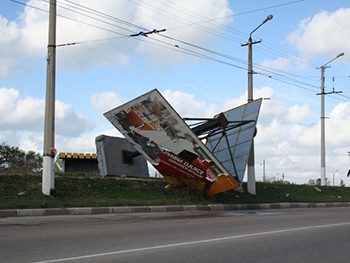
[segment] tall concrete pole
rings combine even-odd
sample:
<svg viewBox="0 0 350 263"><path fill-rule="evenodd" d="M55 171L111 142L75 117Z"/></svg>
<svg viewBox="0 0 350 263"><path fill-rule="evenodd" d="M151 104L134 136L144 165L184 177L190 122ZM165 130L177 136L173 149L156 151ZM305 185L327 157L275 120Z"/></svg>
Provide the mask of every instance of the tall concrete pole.
<svg viewBox="0 0 350 263"><path fill-rule="evenodd" d="M321 154L321 184L322 186L326 185L326 170L325 151L325 96L326 94L339 93L334 91L326 93L325 92L325 80L324 76L325 68L331 67L327 65L336 59L344 55L343 51L342 53L339 54L334 58L319 68L320 70L321 68L321 93L316 94L321 96L321 115L320 119L321 125Z"/></svg>
<svg viewBox="0 0 350 263"><path fill-rule="evenodd" d="M248 103L252 102L253 100L253 65L252 50L253 42L251 37L250 36L247 43L248 45L248 94L247 99ZM256 44L254 43L259 43L262 41L257 41L253 43Z"/></svg>
<svg viewBox="0 0 350 263"><path fill-rule="evenodd" d="M55 93L56 71L56 0L50 0L49 15L49 31L48 42L47 65L46 93L45 113L44 132L43 164L42 185L42 191L44 195L50 195L50 190L54 188L54 165L55 143Z"/></svg>
<svg viewBox="0 0 350 263"><path fill-rule="evenodd" d="M324 94L325 96L324 87L324 76L325 66L321 66L321 115L320 119L321 125L321 170L321 185L324 186L325 184L325 176L326 172L325 161L325 107L324 105L325 101Z"/></svg>
<svg viewBox="0 0 350 263"><path fill-rule="evenodd" d="M255 162L254 141L254 137L252 140L251 148L249 154L248 160L247 179L247 190L250 194L254 195L256 194L256 190L255 169ZM253 67L252 50L252 46L253 44L251 36L250 36L248 40L248 97L247 99L248 103L252 102L253 100ZM259 42L254 42L257 43Z"/></svg>
<svg viewBox="0 0 350 263"><path fill-rule="evenodd" d="M265 174L265 170L266 172L265 167L265 159L263 159L263 181L264 183L266 179L265 176L266 178Z"/></svg>
<svg viewBox="0 0 350 263"><path fill-rule="evenodd" d="M248 94L247 99L248 103L252 102L254 100L253 97L253 74L254 74L253 70L252 47L253 44L261 43L261 39L260 41L252 41L252 34L259 28L268 21L273 19L273 15L268 15L262 22L262 23L251 32L247 43L245 44L240 45L243 46L248 46ZM250 151L248 159L247 180L247 190L250 194L255 195L256 193L255 166L255 161L254 144L254 140L253 138Z"/></svg>

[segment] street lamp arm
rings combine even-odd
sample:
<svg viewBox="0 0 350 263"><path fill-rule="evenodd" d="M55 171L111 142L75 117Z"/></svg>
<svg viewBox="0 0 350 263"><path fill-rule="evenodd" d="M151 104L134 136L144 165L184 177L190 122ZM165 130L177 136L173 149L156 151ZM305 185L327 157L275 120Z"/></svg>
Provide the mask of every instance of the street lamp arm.
<svg viewBox="0 0 350 263"><path fill-rule="evenodd" d="M250 33L249 38L251 39L253 33L263 25L265 23L262 23L257 27Z"/></svg>
<svg viewBox="0 0 350 263"><path fill-rule="evenodd" d="M344 55L344 52L343 52L339 54L331 60L322 66L320 68L324 67L336 59Z"/></svg>
<svg viewBox="0 0 350 263"><path fill-rule="evenodd" d="M251 38L252 34L264 24L268 21L273 19L273 14L272 16L271 14L267 16L262 22L259 26L258 26L250 33L249 38Z"/></svg>

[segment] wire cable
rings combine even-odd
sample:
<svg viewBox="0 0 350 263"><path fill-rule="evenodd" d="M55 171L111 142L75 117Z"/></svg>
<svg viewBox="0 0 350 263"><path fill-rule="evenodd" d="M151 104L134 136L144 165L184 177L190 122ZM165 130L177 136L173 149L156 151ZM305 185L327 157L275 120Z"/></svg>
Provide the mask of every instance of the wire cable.
<svg viewBox="0 0 350 263"><path fill-rule="evenodd" d="M247 68L233 64L233 63L193 50L195 49L232 61L242 64L247 65L246 61L229 55L206 48L181 40L168 36L164 34L160 34L160 36L174 42L172 43L151 37L147 40L139 38L135 38L149 44L164 47L179 52L200 58L215 62L247 71ZM121 29L130 33L135 33L130 28L145 30L145 28L115 17L109 15L88 7L73 2L69 0L65 1L71 4L60 4L60 7L71 12L73 12L105 24L111 26ZM287 72L259 65L255 65L255 68L263 72L254 72L266 77L266 76L285 83L314 92L311 88L315 89L320 87L295 79L296 78L305 78L305 77ZM130 37L131 35L122 34L122 33L88 23L62 15L57 15L89 26L90 26L110 32L121 35L121 37ZM106 38L104 39L75 42L58 45L60 46L66 46L99 41L117 39L115 38ZM37 7L24 4L27 6L34 8L41 11L48 12L48 11ZM178 43L189 46L192 49L185 48ZM21 2L14 0L10 1L21 4ZM120 23L124 26L117 26L115 23ZM303 2L301 1L295 1L289 3ZM134 1L129 0L127 1L135 3ZM291 76L293 77L288 77L287 75Z"/></svg>

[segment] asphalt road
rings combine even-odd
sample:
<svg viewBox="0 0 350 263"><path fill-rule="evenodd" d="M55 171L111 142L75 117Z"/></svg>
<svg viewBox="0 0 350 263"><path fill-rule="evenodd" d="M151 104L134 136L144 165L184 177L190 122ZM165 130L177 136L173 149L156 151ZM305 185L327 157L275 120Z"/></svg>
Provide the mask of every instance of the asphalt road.
<svg viewBox="0 0 350 263"><path fill-rule="evenodd" d="M187 212L91 215L0 218L0 262L138 262L147 263L198 262L202 263L211 262L306 262L310 263L333 262L350 262L350 207L336 208L282 209L278 210L209 212Z"/></svg>

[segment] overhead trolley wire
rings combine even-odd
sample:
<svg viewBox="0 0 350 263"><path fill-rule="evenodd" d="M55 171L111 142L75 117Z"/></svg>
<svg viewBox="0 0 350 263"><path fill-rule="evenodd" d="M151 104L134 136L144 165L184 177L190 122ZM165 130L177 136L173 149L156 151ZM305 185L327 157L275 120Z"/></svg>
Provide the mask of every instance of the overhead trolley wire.
<svg viewBox="0 0 350 263"><path fill-rule="evenodd" d="M201 49L207 52L224 57L228 59L231 59L237 62L245 64L247 63L244 60L238 59L231 56L227 55L204 48L199 47L201 46L191 44L187 42L179 40L174 38L168 37L170 39L175 40L190 46ZM108 15L98 11L79 4L73 2L68 0L66 0L67 2L75 4L84 9L89 10L89 13L94 13L104 16L102 17L106 17L109 19L115 19L114 17ZM118 22L122 22L124 24L133 26L140 29L144 29L144 28L125 21L120 19L116 19ZM198 52L194 53L194 52L187 49L186 52L195 54L198 56L200 55ZM219 60L211 58L210 60L219 62ZM201 55L202 59L203 58L208 58L210 57ZM130 2L135 3L134 1L128 0ZM227 64L232 65L232 62ZM243 67L239 67L237 68L241 68Z"/></svg>
<svg viewBox="0 0 350 263"><path fill-rule="evenodd" d="M230 59L234 58L232 56L224 55L220 53L203 48L196 45L190 44L190 43L179 40L180 39L170 38L174 40L180 41L182 43L189 45L193 47L199 48L208 52L212 53L216 55L222 56L226 58ZM266 9L283 6L284 5L293 4L295 3L305 1L303 0L302 1L298 1L290 2L274 6L268 8L264 8L254 11L260 11ZM189 13L196 15L198 17L205 18L204 16L198 15L198 14L180 6L180 5L173 3L172 4L177 6L181 8L186 11L187 15ZM299 78L305 78L305 76L298 75L287 72L279 71ZM293 82L297 82L311 86L315 87L317 86L307 84L300 81L295 81ZM170 5L162 3L162 2L158 0L154 0L157 2L167 6L170 7ZM242 62L242 60L235 58L234 59L234 60L240 63ZM207 19L205 22L211 22L213 21ZM276 70L270 68L271 72L276 71ZM171 38L169 37L165 35L161 35L164 37ZM312 79L314 82L315 77L312 77L311 81ZM220 28L221 27L223 25L219 24ZM245 64L247 62L243 61L244 65ZM296 57L298 61L300 58ZM262 69L264 67L258 66ZM198 22L198 23L202 23L202 21ZM307 61L308 64L311 61ZM130 1L134 3L136 2L132 1ZM194 24L190 24L188 25L192 25ZM266 70L264 71L268 71L270 70ZM154 6L151 7L155 8ZM271 50L275 50L275 47L274 49ZM196 24L198 24L197 23L193 23ZM171 1L166 1L169 2ZM180 9L175 9L178 10Z"/></svg>
<svg viewBox="0 0 350 263"><path fill-rule="evenodd" d="M58 14L57 15L57 16L79 23L89 26L106 31L111 33L120 35L123 37L129 37L129 35L123 34L119 32L101 27L96 25L78 20L64 15ZM15 0L9 0L11 1L18 4L30 7L31 8L47 13L49 13L49 11L32 5ZM101 40L91 40L92 43L94 41L100 41L104 39L99 39ZM83 41L79 43L81 43L91 42L90 41ZM108 38L107 40L114 39L112 38Z"/></svg>
<svg viewBox="0 0 350 263"><path fill-rule="evenodd" d="M180 43L188 45L195 48L198 48L204 51L223 57L227 59L232 59L237 62L242 63L246 65L246 62L242 60L214 51L204 48L201 47L181 40L166 36L167 35L159 35L175 41L179 41ZM180 49L178 45L173 45L175 46L180 50L178 51L188 54L202 58L228 65L238 68L246 70L245 68L234 65L231 63L227 63L222 61L215 58L210 57L188 49L184 49L182 46ZM317 87L297 80L293 80L292 78L288 78L281 75L277 78L274 79L279 79L281 82L283 77L285 79L290 79L287 81L291 84L299 83L297 84L300 85L304 85L318 88ZM298 76L294 74L291 75L296 76L302 78L304 77L302 76ZM286 74L291 74L287 72L286 72L282 72ZM131 2L135 3L135 2L128 0ZM103 14L103 13L96 11L99 13ZM65 1L72 2L68 0L67 0ZM136 26L140 29L141 27ZM299 2L301 1L297 1L295 2ZM265 69L265 71L269 71L267 70ZM274 69L271 70L275 71Z"/></svg>
<svg viewBox="0 0 350 263"><path fill-rule="evenodd" d="M216 58L211 57L207 55L202 54L198 52L181 47L179 45L175 44L171 44L167 42L163 41L158 40L160 39L151 38L152 40L160 42L169 46L174 50L177 50L181 52L205 59L227 65L242 69L245 69L242 67L238 66L231 63L220 60ZM80 4L77 4L79 7L81 12L83 8L84 9L89 10L89 14L94 13L98 16L102 16L105 18L113 20L117 20L117 22L121 22L126 25L131 25L136 28L143 30L147 30L143 27L141 27L131 23L125 21L120 19L116 19L113 17L93 9L87 7ZM178 40L174 38L168 37L168 39L174 40L180 43L181 43L197 48L201 49L205 51L210 52L214 54L219 55L226 58L235 60L233 57L217 52L194 45L184 41ZM106 23L110 25L111 23L93 17L74 10L71 10L70 11L77 13L84 16L95 19L101 22ZM236 61L237 61L241 63L246 64L243 60L236 59ZM70 3L76 4L76 3L73 2L68 0L64 0ZM69 10L67 7L64 7L64 8ZM143 41L146 42L150 42L148 41ZM135 31L131 31L129 32L133 32ZM133 35L129 35L129 37L131 36Z"/></svg>
<svg viewBox="0 0 350 263"><path fill-rule="evenodd" d="M138 3L132 0L126 0L134 4L152 11L162 16L166 17L178 22L184 23L189 22L187 23L191 22L187 20L169 12L160 9L148 3ZM224 33L201 25L196 26L195 23L190 23L194 25L192 26L200 30L225 39L240 43L240 40ZM221 30L225 30L226 32L225 28L220 28ZM171 30L174 28L169 28L171 29L167 29L167 30ZM172 15L173 16L169 16L168 14Z"/></svg>
<svg viewBox="0 0 350 263"><path fill-rule="evenodd" d="M89 14L85 14L81 12L68 8L71 7L72 6L68 5L69 7L65 7L64 5L60 4L55 4L61 8L75 13L89 18L106 24L126 31L130 33L133 32L132 30L109 22L103 20L99 18L97 18L91 15L92 14L96 16L105 17L100 14L95 14L89 10L83 11ZM48 0L42 0L42 1L50 3ZM112 20L111 17L106 17L111 20ZM81 9L77 9L81 11L83 10ZM71 2L69 1L65 0L68 2ZM59 3L61 2L60 0ZM128 26L130 26L129 24Z"/></svg>
<svg viewBox="0 0 350 263"><path fill-rule="evenodd" d="M245 34L240 31L227 26L225 26L221 23L220 23L215 20L220 20L230 18L231 16L232 15L218 18L210 19L193 11L186 8L170 1L166 1L172 4L166 4L161 1L157 0L154 0L154 1L172 8L178 11L183 10L184 10L187 15L195 19L200 19L199 21L185 24L185 25L177 27L168 28L169 31L172 30L189 26L197 26L204 23L207 23L223 31L230 31L245 38L247 34ZM222 37L231 40L235 42L240 43L242 42L242 40L237 38L234 38L227 34L223 34ZM179 9L175 9L172 5L179 7ZM216 30L212 30L212 32L216 33L217 31Z"/></svg>
<svg viewBox="0 0 350 263"><path fill-rule="evenodd" d="M325 77L328 78L332 78L342 85L345 89L350 91L350 76L345 76L341 73L334 67L330 67L326 72L327 75L331 77ZM333 82L334 84L334 81Z"/></svg>
<svg viewBox="0 0 350 263"><path fill-rule="evenodd" d="M134 24L121 19L115 17L99 11L74 2L69 0L64 0L67 2L75 5L75 8L80 8L80 10L85 10L85 12L86 12L110 19L110 20L118 22L131 27L142 30L146 30L145 28ZM70 6L74 7L71 5L70 5Z"/></svg>
<svg viewBox="0 0 350 263"><path fill-rule="evenodd" d="M179 45L179 43L186 45L192 48L198 49L223 58L237 62L246 66L247 62L244 60L233 57L222 53L198 46L194 44L161 34L158 36L164 37L169 40L173 41L176 43L171 43L152 37L145 39L138 38L136 39L154 45L164 47L179 52L226 65L247 71L247 68L239 66L215 57L209 56L199 52L183 47L183 45ZM66 1L79 7L73 7L71 4L64 8L68 10L106 24L112 26L122 29L130 33L134 33L134 31L124 26L135 28L146 31L145 28L115 17L106 14L91 8L66 0ZM261 70L273 74L257 73L264 76L273 77L273 79L299 87L312 91L308 87L316 87L316 86L288 77L275 73L277 70L262 66L255 65L255 67ZM133 34L128 35L98 26L65 16L59 15L62 17L97 28L118 34L124 37L129 37ZM123 24L124 27L118 26L113 23L104 20L109 20L114 22ZM30 6L36 9L47 12L48 11L32 6ZM278 71L288 75L294 75L287 72ZM11 0L11 1L22 4L24 4L15 0ZM74 44L79 43L87 43L85 42L73 42ZM100 40L93 40L90 42L97 41L102 41ZM82 13L84 12L88 13L89 15ZM115 39L113 38L108 38L105 40L111 39ZM297 77L303 78L301 75ZM299 0L294 2L300 2ZM78 11L72 9L74 9L80 10ZM159 42L157 44L153 42Z"/></svg>
<svg viewBox="0 0 350 263"><path fill-rule="evenodd" d="M252 13L270 9L288 5L296 3L306 1L304 0L296 0L298 1L294 1L280 4L272 6L261 8L244 12L230 15L216 18L210 19L207 18L203 16L197 14L197 15L202 17L206 19L201 21L200 21L189 24L187 24L177 27L173 28L169 28L169 30L174 29L178 29L176 28L191 26L197 24L212 22L238 16ZM246 37L249 35L245 33L235 29L230 28L235 32L237 32L243 36ZM171 3L178 6L184 9L189 10L185 8L180 6L180 5L173 3ZM190 10L189 11L196 14L195 12L194 12ZM165 1L169 2L171 1L167 0Z"/></svg>

